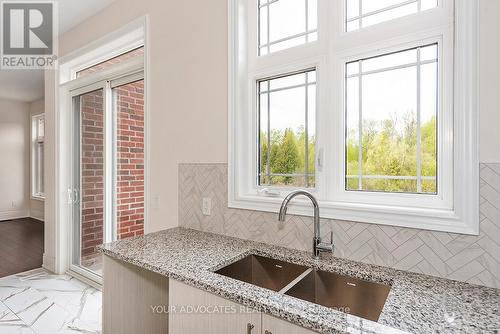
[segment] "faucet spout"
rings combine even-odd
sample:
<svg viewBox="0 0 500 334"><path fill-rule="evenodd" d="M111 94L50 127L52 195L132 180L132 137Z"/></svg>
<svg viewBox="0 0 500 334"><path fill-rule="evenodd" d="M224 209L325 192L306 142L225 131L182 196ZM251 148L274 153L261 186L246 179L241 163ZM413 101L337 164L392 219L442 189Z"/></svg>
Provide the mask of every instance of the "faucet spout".
<svg viewBox="0 0 500 334"><path fill-rule="evenodd" d="M329 244L321 242L320 222L320 218L319 205L315 197L310 193L304 190L298 190L293 192L292 192L286 196L281 205L278 217L279 221L284 222L286 218L287 210L289 204L292 199L300 195L308 197L311 201L313 205L314 211L314 226L313 249L313 257L318 258L321 251L329 251L333 252L333 241ZM332 238L333 240L333 233Z"/></svg>

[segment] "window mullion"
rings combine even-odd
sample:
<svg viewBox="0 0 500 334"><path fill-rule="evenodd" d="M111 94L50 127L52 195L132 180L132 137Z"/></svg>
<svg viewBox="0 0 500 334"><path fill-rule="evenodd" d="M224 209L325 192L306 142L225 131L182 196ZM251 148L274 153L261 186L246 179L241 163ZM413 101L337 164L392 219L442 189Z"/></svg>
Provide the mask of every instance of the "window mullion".
<svg viewBox="0 0 500 334"><path fill-rule="evenodd" d="M268 135L267 142L268 140L267 149L267 180L270 185L271 183L271 127L270 118L271 116L270 111L270 106L271 94L272 93L268 92L267 97L267 125ZM267 89L269 92L270 87L269 82L266 82Z"/></svg>
<svg viewBox="0 0 500 334"><path fill-rule="evenodd" d="M421 163L421 127L420 129L421 123L421 50L420 46L417 50L417 66L416 71L417 69L417 114L416 135L417 163L417 192L421 194L422 188Z"/></svg>
<svg viewBox="0 0 500 334"><path fill-rule="evenodd" d="M309 159L308 155L309 153L308 146L309 142L308 133L308 107L309 103L308 98L309 100L308 88L309 76L309 72L306 72L305 75L305 123L304 131L305 135L305 170L304 168L305 174L305 184L307 189L309 186L309 179L308 174L309 176L308 163Z"/></svg>
<svg viewBox="0 0 500 334"><path fill-rule="evenodd" d="M115 206L113 202L114 196L114 175L115 159L113 158L114 130L113 94L110 81L106 81L103 87L104 105L104 136L103 140L104 156L104 223L104 240L109 243L115 239L114 225L114 212Z"/></svg>
<svg viewBox="0 0 500 334"><path fill-rule="evenodd" d="M359 87L358 92L358 100L359 118L358 122L359 130L358 147L359 145L358 154L358 189L362 191L362 174L363 176L362 169L363 166L362 159L363 156L362 151L363 122L362 105L362 60L360 60L358 64L359 72L360 74L358 78L358 83Z"/></svg>

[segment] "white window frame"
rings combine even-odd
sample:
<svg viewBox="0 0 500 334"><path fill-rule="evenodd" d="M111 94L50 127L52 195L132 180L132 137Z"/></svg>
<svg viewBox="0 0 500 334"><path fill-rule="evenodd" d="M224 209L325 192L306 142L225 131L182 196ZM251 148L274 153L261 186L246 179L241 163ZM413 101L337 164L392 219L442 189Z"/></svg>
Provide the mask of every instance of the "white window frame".
<svg viewBox="0 0 500 334"><path fill-rule="evenodd" d="M40 136L38 132L39 130L39 123L41 119L45 123L45 115L43 112L42 114L31 115L31 198L36 200L45 201L45 193L40 190L44 181L44 169L42 165L44 161L43 157L41 162L39 161L38 144L44 144L45 140L45 130L44 131L44 135Z"/></svg>
<svg viewBox="0 0 500 334"><path fill-rule="evenodd" d="M259 57L256 28L257 0L229 0L229 76L228 80L229 100L229 176L228 207L273 212L277 212L282 199L291 187L260 187L256 184L257 166L255 159L258 153L255 87L256 80L313 67L317 68L317 97L316 188L310 190L320 201L322 217L336 219L477 235L479 230L478 92L478 0L454 0L439 0L439 7L345 33L344 1L318 0L318 40L292 48ZM438 195L400 193L354 192L345 190L344 159L345 142L344 133L344 65L348 61L434 43L439 45L439 80L443 84L439 102L438 159ZM296 200L290 212L296 214L311 215L310 205L305 201ZM376 43L373 36L382 37Z"/></svg>

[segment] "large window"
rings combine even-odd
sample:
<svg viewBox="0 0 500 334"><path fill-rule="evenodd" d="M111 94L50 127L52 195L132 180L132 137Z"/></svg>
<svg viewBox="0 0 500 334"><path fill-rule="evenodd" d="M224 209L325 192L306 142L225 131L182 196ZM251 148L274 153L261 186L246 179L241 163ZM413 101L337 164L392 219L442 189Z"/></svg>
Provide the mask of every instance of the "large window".
<svg viewBox="0 0 500 334"><path fill-rule="evenodd" d="M322 217L466 233L477 233L477 150L472 144L477 143L476 122L476 66L477 0L338 0L229 0L231 12L230 57L230 104L229 206L238 208L276 211L282 198L292 189L307 188L321 201ZM310 214L306 202L295 201L295 213ZM475 180L464 184L463 179Z"/></svg>
<svg viewBox="0 0 500 334"><path fill-rule="evenodd" d="M44 150L45 128L45 121L44 114L40 114L32 116L32 139L31 158L32 162L31 167L31 180L32 197L36 199L45 199L44 180Z"/></svg>

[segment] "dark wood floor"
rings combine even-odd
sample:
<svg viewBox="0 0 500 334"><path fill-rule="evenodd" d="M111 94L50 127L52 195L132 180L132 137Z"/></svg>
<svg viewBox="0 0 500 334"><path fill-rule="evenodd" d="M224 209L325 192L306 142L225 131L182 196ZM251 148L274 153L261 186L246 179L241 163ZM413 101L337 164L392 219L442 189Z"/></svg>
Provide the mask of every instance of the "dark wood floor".
<svg viewBox="0 0 500 334"><path fill-rule="evenodd" d="M41 267L44 245L44 223L31 218L24 218L6 221L0 221L0 277L6 276Z"/></svg>

